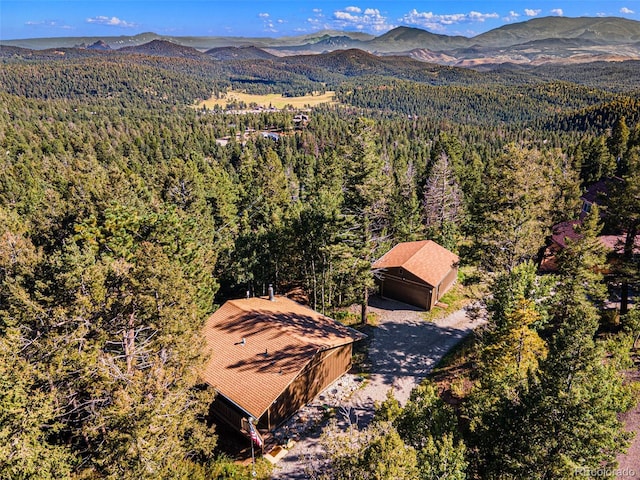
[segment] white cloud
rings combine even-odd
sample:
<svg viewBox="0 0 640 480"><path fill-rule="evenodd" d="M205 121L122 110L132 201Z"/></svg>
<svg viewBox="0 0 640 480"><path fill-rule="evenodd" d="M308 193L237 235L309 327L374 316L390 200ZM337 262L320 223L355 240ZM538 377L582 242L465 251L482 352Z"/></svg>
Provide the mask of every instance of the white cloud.
<svg viewBox="0 0 640 480"><path fill-rule="evenodd" d="M134 23L128 22L117 17L99 16L88 18L87 17L86 22L89 23L110 26L128 28L134 27L137 25Z"/></svg>
<svg viewBox="0 0 640 480"><path fill-rule="evenodd" d="M469 14L469 18L474 21L483 22L487 19L494 19L499 17L500 16L496 13L488 13L488 14L472 11Z"/></svg>
<svg viewBox="0 0 640 480"><path fill-rule="evenodd" d="M42 20L40 21L26 21L24 25L35 27L51 27L69 30L73 29L73 27L65 24L62 22L55 20Z"/></svg>
<svg viewBox="0 0 640 480"><path fill-rule="evenodd" d="M262 19L263 21L263 25L264 31L271 33L277 33L278 31L274 22L271 18L270 14L266 12L260 12L262 13L258 13L258 17ZM276 22L281 23L282 23L282 21L276 20Z"/></svg>
<svg viewBox="0 0 640 480"><path fill-rule="evenodd" d="M509 16L503 17L503 19L504 21L509 22L517 20L520 16L521 15L514 11L510 11L508 15Z"/></svg>
<svg viewBox="0 0 640 480"><path fill-rule="evenodd" d="M454 24L464 23L483 22L488 19L495 19L500 17L497 13L483 13L472 11L467 14L462 13L454 14L435 14L432 12L419 12L415 8L398 20L405 24L416 25L438 31L444 31L446 26Z"/></svg>
<svg viewBox="0 0 640 480"><path fill-rule="evenodd" d="M307 22L310 26L310 28L314 30L322 29L326 29L330 28L326 25L322 23L324 22L319 18L317 18L309 17L308 19L307 17ZM302 29L301 31L306 31L306 29Z"/></svg>
<svg viewBox="0 0 640 480"><path fill-rule="evenodd" d="M354 22L358 21L359 17L348 12L342 11L338 11L334 12L334 18L335 18L339 20L343 20L349 22Z"/></svg>
<svg viewBox="0 0 640 480"><path fill-rule="evenodd" d="M326 23L325 16L321 8L314 8L312 11L314 15L307 18L306 20L309 25L309 29L303 27L296 30L297 31L306 31L310 30L315 31L322 29L329 29L333 27Z"/></svg>
<svg viewBox="0 0 640 480"><path fill-rule="evenodd" d="M620 13L625 14L633 14L636 13L632 10L626 7L622 7L620 10Z"/></svg>
<svg viewBox="0 0 640 480"><path fill-rule="evenodd" d="M534 17L539 15L541 13L541 9L525 9L524 11L526 16L530 17Z"/></svg>
<svg viewBox="0 0 640 480"><path fill-rule="evenodd" d="M551 13L558 16L563 16L563 10L561 8L551 9Z"/></svg>
<svg viewBox="0 0 640 480"><path fill-rule="evenodd" d="M339 28L355 28L362 31L366 29L377 32L391 30L394 26L387 23L387 19L378 9L368 8L363 10L358 7L348 7L343 10L338 10L333 12L333 19Z"/></svg>

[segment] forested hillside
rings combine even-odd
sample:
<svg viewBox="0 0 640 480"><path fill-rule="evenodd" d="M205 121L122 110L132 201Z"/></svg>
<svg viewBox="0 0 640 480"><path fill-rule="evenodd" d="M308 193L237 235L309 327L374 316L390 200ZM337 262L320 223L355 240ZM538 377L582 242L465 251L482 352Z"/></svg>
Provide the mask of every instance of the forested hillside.
<svg viewBox="0 0 640 480"><path fill-rule="evenodd" d="M272 283L278 292L302 291L313 308L326 313L365 301L373 283L369 265L396 242L430 238L455 251L490 284L489 326L479 340L470 381L474 384L455 413L429 384L418 389L403 410L391 398L377 414L378 422L359 444L333 456L333 478L570 478L575 469L610 465L626 442L616 415L634 402L632 389L622 384L621 369L629 366L630 345L638 330L638 309L632 305L603 341L605 285L638 286L638 259L632 248L640 220L640 122L635 81L620 74L614 89L580 69L564 69L553 79L551 70L484 73L374 57L353 51L315 59L220 60L103 52L37 55L3 48L0 84L0 478L242 478L249 473L217 457L215 432L205 419L213 392L199 383L198 370L206 356L199 333L206 317L224 300L250 292L261 296ZM606 218L606 229L627 235L622 260L607 270L595 237L602 228L596 209L583 226L582 237L563 252L558 275L537 277L534 264L554 224L576 218L585 186L618 175ZM241 115L195 108L196 102L231 87L290 94L335 89L338 102L311 109L308 124L294 129L294 110ZM277 139L254 135L234 141L237 133L278 129ZM397 470L374 474L385 454ZM638 66L619 64L624 73Z"/></svg>

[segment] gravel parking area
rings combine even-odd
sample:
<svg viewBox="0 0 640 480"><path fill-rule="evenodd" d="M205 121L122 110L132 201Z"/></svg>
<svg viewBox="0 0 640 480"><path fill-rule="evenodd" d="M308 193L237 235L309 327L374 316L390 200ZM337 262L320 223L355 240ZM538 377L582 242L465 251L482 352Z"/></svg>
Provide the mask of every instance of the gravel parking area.
<svg viewBox="0 0 640 480"><path fill-rule="evenodd" d="M295 444L276 466L272 478L280 480L308 478L304 466L317 465L321 451L320 436L330 414L347 415L362 428L368 424L373 415L375 402L383 401L388 391L393 390L395 396L403 405L408 399L411 391L429 372L442 357L448 351L480 323L469 318L464 310L457 311L447 317L432 323L422 319L422 311L402 303L373 296L370 301L370 309L378 315L379 321L377 328L371 328L368 352L368 362L370 366L370 373L364 383L359 376L347 374L322 393L315 402L305 407L274 434L281 444L288 439L294 440Z"/></svg>

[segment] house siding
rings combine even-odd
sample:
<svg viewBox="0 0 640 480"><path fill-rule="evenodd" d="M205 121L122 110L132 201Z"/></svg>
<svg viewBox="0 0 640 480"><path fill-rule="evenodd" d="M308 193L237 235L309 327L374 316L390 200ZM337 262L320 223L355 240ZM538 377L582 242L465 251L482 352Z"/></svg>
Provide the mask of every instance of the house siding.
<svg viewBox="0 0 640 480"><path fill-rule="evenodd" d="M289 418L304 405L310 402L323 390L349 370L351 366L352 344L350 344L319 352L300 373L271 406L268 411L259 419L258 427L269 430L275 428Z"/></svg>
<svg viewBox="0 0 640 480"><path fill-rule="evenodd" d="M222 421L234 429L241 430L243 424L242 419L248 417L247 413L239 408L222 394L216 393L214 400L210 405L209 414L217 419Z"/></svg>
<svg viewBox="0 0 640 480"><path fill-rule="evenodd" d="M438 301L451 287L457 278L457 268L452 268L437 286L433 287L413 275L402 268L388 268L377 281L379 288L379 292L382 297L393 299L428 310L434 307Z"/></svg>
<svg viewBox="0 0 640 480"><path fill-rule="evenodd" d="M439 285L437 290L437 294L434 298L432 306L433 307L451 287L455 282L457 278L457 274L458 270L457 268L452 268L445 277Z"/></svg>
<svg viewBox="0 0 640 480"><path fill-rule="evenodd" d="M378 280L379 292L382 297L393 299L428 310L431 308L433 292L433 288L405 270L401 268L391 268L382 274L381 279Z"/></svg>

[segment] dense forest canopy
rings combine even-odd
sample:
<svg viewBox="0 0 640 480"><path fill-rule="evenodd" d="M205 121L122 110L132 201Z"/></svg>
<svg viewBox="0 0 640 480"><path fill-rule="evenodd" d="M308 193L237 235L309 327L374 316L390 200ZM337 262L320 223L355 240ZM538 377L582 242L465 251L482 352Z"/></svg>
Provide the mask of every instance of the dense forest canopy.
<svg viewBox="0 0 640 480"><path fill-rule="evenodd" d="M458 413L447 407L428 383L416 390L403 410L390 399L377 414L378 420L356 448L334 456L335 478L352 478L349 469L372 472L372 457L404 447L396 478L521 478L568 478L573 468L610 464L626 442L616 415L633 401L618 372L625 361L603 361L608 352L599 340L604 257L593 240L602 227L596 214L583 224L582 238L563 253L558 276L538 278L534 264L554 224L577 217L584 188L599 180L618 177L603 228L627 235L623 255L606 280L626 288L638 285L638 260L632 248L639 227L640 124L635 62L534 70L509 68L487 73L357 53L286 60L232 61L69 50L37 54L3 47L0 87L0 478L211 478L233 468L215 456L216 435L205 419L212 392L199 384L197 372L205 357L199 332L207 315L224 300L250 292L262 296L270 283L281 293L300 288L313 308L329 314L344 306L365 303L372 286L370 264L396 242L431 238L457 252L490 283L489 326L479 342L475 387ZM228 89L294 94L335 89L338 103L312 108L307 124L294 128L294 110L243 115L193 108L197 101ZM627 307L615 340L624 346L637 331L637 309ZM246 132L279 131L276 139ZM563 422L550 421L560 411ZM603 72L613 72L613 84Z"/></svg>

